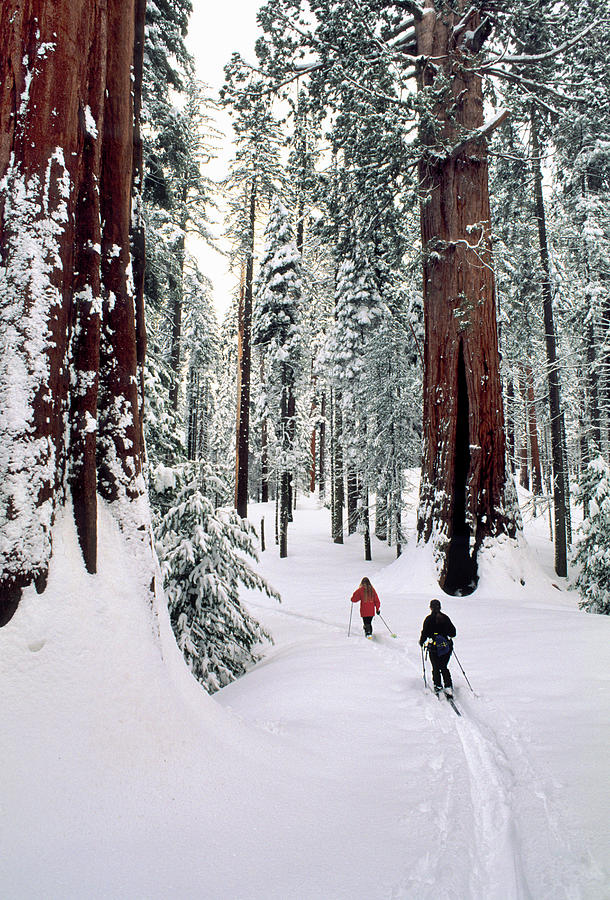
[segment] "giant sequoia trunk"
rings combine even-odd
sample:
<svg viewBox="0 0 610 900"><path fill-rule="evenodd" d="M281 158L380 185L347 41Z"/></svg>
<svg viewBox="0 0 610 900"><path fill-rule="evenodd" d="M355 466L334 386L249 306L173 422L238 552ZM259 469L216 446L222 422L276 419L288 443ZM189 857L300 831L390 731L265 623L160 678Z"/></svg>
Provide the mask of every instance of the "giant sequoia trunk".
<svg viewBox="0 0 610 900"><path fill-rule="evenodd" d="M142 476L141 367L145 347L142 297L143 233L134 236L134 269L130 247L134 174L138 176L140 144L133 117L139 106L144 0L3 0L0 9L0 345L0 624L8 620L16 608L22 588L32 583L44 590L51 553L51 529L58 506L65 500L64 485L69 485L81 548L88 571L96 572L96 498L99 491L111 503L123 529L142 533L146 526Z"/></svg>
<svg viewBox="0 0 610 900"><path fill-rule="evenodd" d="M425 336L423 419L424 439L418 529L421 540L434 540L439 567L439 583L448 593L470 591L476 583L476 554L485 537L516 532L515 511L506 498L508 476L505 457L505 441L491 248L486 135L488 131L483 125L482 79L468 67L469 56L477 52L486 36L473 6L463 29L454 30L462 13L452 13L449 5L427 2L423 17L417 23L417 52L420 59L418 85L422 102L421 135L425 148L420 164ZM460 2L456 4L463 12L468 4Z"/></svg>

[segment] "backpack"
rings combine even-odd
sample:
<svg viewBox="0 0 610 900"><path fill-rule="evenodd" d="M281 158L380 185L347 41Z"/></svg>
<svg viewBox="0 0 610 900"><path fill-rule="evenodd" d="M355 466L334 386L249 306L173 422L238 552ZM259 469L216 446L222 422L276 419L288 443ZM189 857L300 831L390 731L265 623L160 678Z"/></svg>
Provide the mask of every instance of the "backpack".
<svg viewBox="0 0 610 900"><path fill-rule="evenodd" d="M435 652L439 656L444 656L450 653L452 646L451 640L446 636L439 634L434 634L432 641L432 646Z"/></svg>

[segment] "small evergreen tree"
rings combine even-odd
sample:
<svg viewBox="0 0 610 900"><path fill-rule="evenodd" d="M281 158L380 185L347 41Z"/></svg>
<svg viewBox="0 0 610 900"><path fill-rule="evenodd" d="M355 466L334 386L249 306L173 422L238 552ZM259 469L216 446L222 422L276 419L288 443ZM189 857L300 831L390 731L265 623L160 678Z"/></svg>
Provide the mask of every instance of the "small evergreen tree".
<svg viewBox="0 0 610 900"><path fill-rule="evenodd" d="M156 528L158 553L163 573L171 620L177 642L193 674L211 694L242 674L260 658L255 648L262 640L273 640L246 611L239 599L240 587L261 590L271 597L280 598L270 585L252 569L247 558L257 560L253 529L231 509L215 508L209 497L226 493L226 485L213 483L218 479L204 463L198 463L172 469L158 467L153 483L159 493L178 491L174 500Z"/></svg>
<svg viewBox="0 0 610 900"><path fill-rule="evenodd" d="M587 497L589 506L588 516L585 517L579 530L579 536L573 562L580 564L580 570L575 585L582 593L581 607L590 612L610 615L610 468L601 455L589 463L583 475L582 483L580 487L581 497Z"/></svg>

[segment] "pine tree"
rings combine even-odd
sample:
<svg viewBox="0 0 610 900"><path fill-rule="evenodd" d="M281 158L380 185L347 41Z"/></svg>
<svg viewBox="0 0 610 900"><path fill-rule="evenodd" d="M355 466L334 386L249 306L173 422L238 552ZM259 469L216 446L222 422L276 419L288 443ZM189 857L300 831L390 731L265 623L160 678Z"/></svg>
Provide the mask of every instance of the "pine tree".
<svg viewBox="0 0 610 900"><path fill-rule="evenodd" d="M157 550L163 573L171 620L178 644L194 676L212 693L241 675L258 660L257 645L271 638L248 613L240 601L240 587L260 590L279 600L279 596L251 567L247 559L257 560L253 529L231 509L215 508L210 496L226 493L226 485L216 484L217 478L207 464L199 463L169 470L160 466L153 475L153 484L161 494L169 492L173 499L157 526Z"/></svg>
<svg viewBox="0 0 610 900"><path fill-rule="evenodd" d="M588 514L580 526L574 561L580 568L576 581L576 586L583 595L581 606L590 612L610 615L610 468L602 456L598 456L588 464L581 481L581 499L586 498L588 505Z"/></svg>
<svg viewBox="0 0 610 900"><path fill-rule="evenodd" d="M303 298L303 288L300 264L300 254L297 249L287 210L276 195L272 202L265 237L266 241L256 285L256 300L253 325L253 342L260 347L264 362L265 379L262 389L265 395L263 402L274 424L279 443L280 453L276 464L280 489L280 557L286 557L288 524L291 514L296 426L296 387L301 372L302 342L301 325Z"/></svg>
<svg viewBox="0 0 610 900"><path fill-rule="evenodd" d="M250 401L251 389L251 343L256 226L258 209L266 204L283 183L283 174L279 156L281 136L273 116L270 102L263 92L260 85L244 74L243 68L235 58L226 68L227 81L222 93L223 102L231 105L233 113L233 125L236 136L236 153L226 185L229 195L230 210L228 236L232 243L232 261L241 271L241 283L238 340L238 369L236 433L235 505L240 515L246 518L249 492ZM240 93L239 87L246 81L246 89Z"/></svg>

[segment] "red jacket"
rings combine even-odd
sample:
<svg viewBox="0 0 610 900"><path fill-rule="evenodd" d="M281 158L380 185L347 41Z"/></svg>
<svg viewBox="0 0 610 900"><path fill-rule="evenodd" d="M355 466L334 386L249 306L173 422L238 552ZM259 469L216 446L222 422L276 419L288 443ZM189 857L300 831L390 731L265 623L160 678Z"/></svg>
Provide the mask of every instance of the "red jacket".
<svg viewBox="0 0 610 900"><path fill-rule="evenodd" d="M365 590L364 586L361 585L354 593L351 598L351 602L360 602L360 613L362 617L375 615L376 610L380 610L380 601L373 587L371 599L366 600Z"/></svg>

